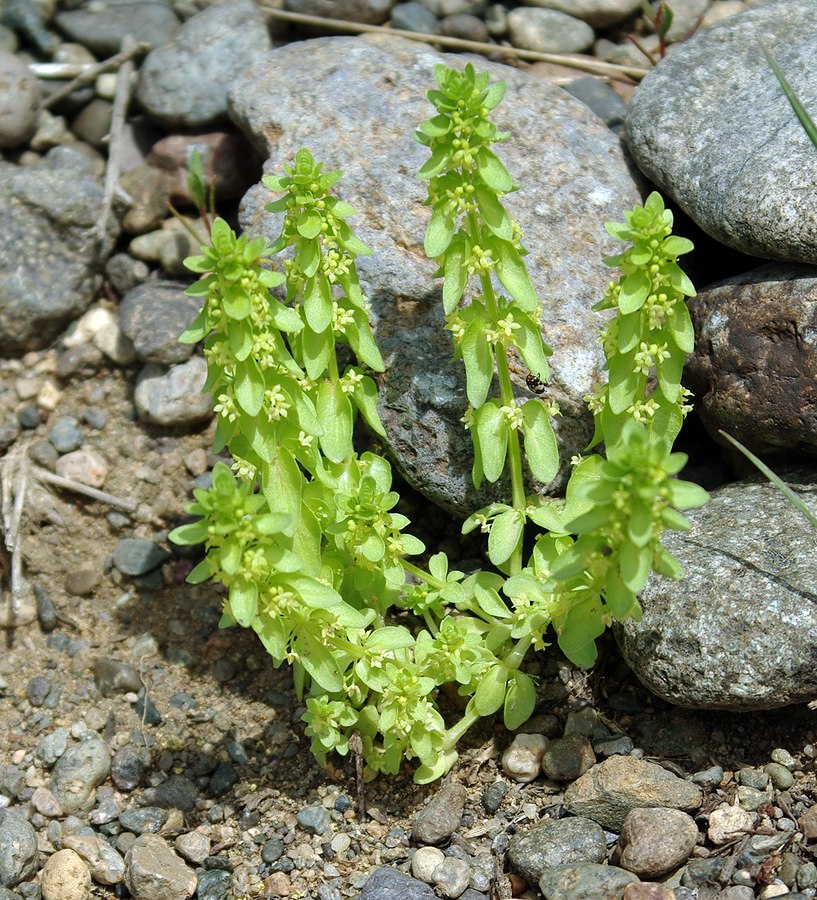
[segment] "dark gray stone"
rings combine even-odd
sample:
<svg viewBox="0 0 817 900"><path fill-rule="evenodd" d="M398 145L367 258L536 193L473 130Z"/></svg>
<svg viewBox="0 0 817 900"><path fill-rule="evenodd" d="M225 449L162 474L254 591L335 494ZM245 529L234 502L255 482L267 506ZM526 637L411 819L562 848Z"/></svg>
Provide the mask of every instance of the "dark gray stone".
<svg viewBox="0 0 817 900"><path fill-rule="evenodd" d="M35 134L40 107L40 91L37 79L33 77L24 60L5 50L0 48L0 80L3 85L3 91L0 97L0 147L5 148L17 147L26 143Z"/></svg>
<svg viewBox="0 0 817 900"><path fill-rule="evenodd" d="M817 263L817 221L813 215L813 185L817 179L817 154L760 50L764 41L797 94L806 100L817 91L817 73L813 65L817 42L813 29L803 27L813 13L812 0L778 0L733 16L679 46L644 78L629 104L627 120L628 141L636 162L650 180L671 197L707 233L742 252L765 258Z"/></svg>
<svg viewBox="0 0 817 900"><path fill-rule="evenodd" d="M511 839L508 852L508 860L511 870L525 878L531 884L535 884L547 868L564 864L583 862L601 863L607 857L607 844L604 832L596 822L584 817L570 817L550 822L530 831L514 835Z"/></svg>
<svg viewBox="0 0 817 900"><path fill-rule="evenodd" d="M388 19L390 11L394 4L394 0L286 0L286 8L299 13L329 18L342 19L367 24L382 24Z"/></svg>
<svg viewBox="0 0 817 900"><path fill-rule="evenodd" d="M234 84L230 99L233 118L268 158L267 171L281 172L302 145L308 145L318 161L347 173L336 189L339 197L352 200L357 212L349 224L374 253L357 261L364 293L372 300L375 334L388 368L380 380L380 414L387 430L389 451L407 480L433 501L463 516L503 494L506 484L474 490L471 479L472 443L460 420L467 408L461 364L453 362L450 338L444 330L435 263L424 258L422 244L429 213L423 205L427 187L414 178L429 152L411 140L412 129L434 113L423 94L434 85L433 69L440 61L462 67L464 56L445 55L400 39L379 37L323 38L279 48L251 66ZM569 472L568 460L587 446L593 428L583 398L602 377L602 355L596 339L601 318L589 308L602 295L611 275L601 258L619 250L602 226L639 200L616 138L585 107L558 88L513 69L479 59L476 67L508 82L508 92L495 118L513 137L495 148L522 189L504 198L510 213L523 227L532 281L544 304L543 331L554 350L547 396L559 402L564 416L555 422L564 467L556 481L544 490L560 491ZM240 219L250 234L277 238L282 218L263 209L274 198L260 185L244 196ZM512 372L518 396L531 396L525 385L526 370ZM303 104L309 104L310 117L302 115Z"/></svg>
<svg viewBox="0 0 817 900"><path fill-rule="evenodd" d="M654 575L640 597L645 614L639 623L628 621L615 629L624 658L645 686L672 703L692 708L740 710L768 709L811 700L817 697L817 669L814 649L817 645L817 566L813 534L801 513L792 507L779 490L761 478L728 485L714 492L708 506L686 513L693 526L688 533L667 533L665 544L684 566L684 578L679 583ZM804 470L780 470L783 475L813 510L817 508L813 499L817 476Z"/></svg>
<svg viewBox="0 0 817 900"><path fill-rule="evenodd" d="M234 768L230 763L225 761L220 763L216 768L210 779L209 789L213 796L220 797L227 793L238 781L238 775ZM322 833L322 831L314 831L311 833ZM328 811L322 810L324 812L328 815ZM301 822L299 817L299 822L305 827Z"/></svg>
<svg viewBox="0 0 817 900"><path fill-rule="evenodd" d="M399 871L391 868L382 867L375 870L366 883L360 895L359 900L437 900L435 893L430 886Z"/></svg>
<svg viewBox="0 0 817 900"><path fill-rule="evenodd" d="M489 38L488 30L483 20L476 16L465 13L461 13L445 17L440 23L440 33L446 36L481 42L487 42Z"/></svg>
<svg viewBox="0 0 817 900"><path fill-rule="evenodd" d="M53 683L47 678L43 676L36 676L28 682L26 689L26 696L33 707L37 707L42 706L52 687Z"/></svg>
<svg viewBox="0 0 817 900"><path fill-rule="evenodd" d="M51 733L42 738L38 744L35 753L37 758L41 759L44 765L48 767L52 766L67 749L69 735L69 731L66 727L61 727L56 729Z"/></svg>
<svg viewBox="0 0 817 900"><path fill-rule="evenodd" d="M3 240L0 246L0 351L17 353L46 346L62 331L66 324L83 313L93 298L96 243L91 231L99 216L102 199L102 187L88 158L79 151L64 146L54 148L34 164L23 167L0 161L0 216L3 222Z"/></svg>
<svg viewBox="0 0 817 900"><path fill-rule="evenodd" d="M159 0L144 2L137 0L103 0L99 3L85 4L76 9L60 11L55 17L55 24L71 40L82 44L101 58L113 55L121 49L122 39L128 34L137 42L147 42L153 47L160 47L170 40L179 27L179 20L170 4Z"/></svg>
<svg viewBox="0 0 817 900"><path fill-rule="evenodd" d="M133 665L116 660L105 658L96 659L94 670L94 680L97 688L103 696L111 696L117 693L138 692L143 685L138 671Z"/></svg>
<svg viewBox="0 0 817 900"><path fill-rule="evenodd" d="M331 816L328 810L322 807L316 806L308 806L299 810L297 814L297 821L299 826L311 834L319 835L328 832L331 828Z"/></svg>
<svg viewBox="0 0 817 900"><path fill-rule="evenodd" d="M155 834L161 831L168 818L167 810L156 807L143 807L124 811L120 814L119 821L123 828L138 835L147 834Z"/></svg>
<svg viewBox="0 0 817 900"><path fill-rule="evenodd" d="M193 781L183 775L172 774L162 783L152 790L150 797L152 803L158 807L179 809L186 813L192 812L195 808L196 802L200 795L197 787Z"/></svg>
<svg viewBox="0 0 817 900"><path fill-rule="evenodd" d="M121 300L119 309L122 332L132 341L137 356L141 361L171 365L188 359L193 351L193 345L178 343L179 336L195 318L201 306L200 299L187 296L184 292L186 286L178 282L149 282L133 288Z"/></svg>
<svg viewBox="0 0 817 900"><path fill-rule="evenodd" d="M410 2L397 4L391 11L391 24L393 28L397 29L429 34L439 34L439 22L433 14L421 4L413 0Z"/></svg>
<svg viewBox="0 0 817 900"><path fill-rule="evenodd" d="M139 576L147 573L155 569L165 561L170 555L168 551L155 542L140 538L122 538L114 550L113 561L118 570L128 576Z"/></svg>
<svg viewBox="0 0 817 900"><path fill-rule="evenodd" d="M545 749L542 759L542 771L547 777L559 781L572 781L581 776L595 764L596 760L590 741L584 735L573 733L551 741Z"/></svg>
<svg viewBox="0 0 817 900"><path fill-rule="evenodd" d="M694 391L697 411L710 434L721 442L720 428L760 455L799 464L804 454L817 455L817 347L812 336L817 334L817 271L813 267L778 264L770 264L710 286L689 301L696 337L695 352L686 369L690 388Z"/></svg>
<svg viewBox="0 0 817 900"><path fill-rule="evenodd" d="M38 848L35 830L25 817L15 810L0 808L0 884L7 888L13 887L34 875L38 868Z"/></svg>
<svg viewBox="0 0 817 900"><path fill-rule="evenodd" d="M539 887L546 900L564 900L569 897L573 900L620 900L624 889L629 884L636 883L640 880L633 874L617 867L590 863L557 866L545 871L539 880Z"/></svg>
<svg viewBox="0 0 817 900"><path fill-rule="evenodd" d="M136 94L141 105L157 120L171 126L196 127L227 119L227 93L233 79L258 56L270 48L271 42L265 20L256 4L247 0L236 0L210 7L196 14L183 25L170 43L152 50L142 64Z"/></svg>
<svg viewBox="0 0 817 900"><path fill-rule="evenodd" d="M232 876L229 872L219 870L203 871L199 876L196 891L196 900L231 900Z"/></svg>
<svg viewBox="0 0 817 900"><path fill-rule="evenodd" d="M82 445L83 435L78 426L78 422L73 416L59 416L49 430L48 435L50 441L59 454L65 454L77 449Z"/></svg>
<svg viewBox="0 0 817 900"><path fill-rule="evenodd" d="M117 750L114 755L111 768L111 777L114 784L119 790L128 792L132 790L140 783L145 772L147 762L145 758L146 754L133 745L129 744Z"/></svg>

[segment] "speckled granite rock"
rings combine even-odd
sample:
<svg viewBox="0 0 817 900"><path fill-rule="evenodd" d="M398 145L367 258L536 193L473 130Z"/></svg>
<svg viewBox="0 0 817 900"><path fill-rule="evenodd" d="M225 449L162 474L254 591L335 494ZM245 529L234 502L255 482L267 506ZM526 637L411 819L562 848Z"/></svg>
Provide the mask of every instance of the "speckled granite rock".
<svg viewBox="0 0 817 900"><path fill-rule="evenodd" d="M684 580L676 582L654 575L641 595L644 618L619 624L615 630L624 657L644 685L667 701L692 708L734 710L769 709L817 698L817 667L814 660L817 643L817 563L814 534L803 515L792 507L779 490L762 479L730 484L713 493L709 505L686 513L693 525L689 533L668 533L664 542L685 568ZM780 470L780 474L789 481L813 509L817 473Z"/></svg>
<svg viewBox="0 0 817 900"><path fill-rule="evenodd" d="M634 158L645 174L667 193L711 236L745 253L766 258L817 263L817 221L813 214L814 185L817 180L817 154L764 58L761 42L774 54L787 79L808 108L817 90L817 71L813 65L817 44L817 32L806 25L814 14L813 0L778 0L734 16L681 44L644 79L631 100L627 120L628 142Z"/></svg>

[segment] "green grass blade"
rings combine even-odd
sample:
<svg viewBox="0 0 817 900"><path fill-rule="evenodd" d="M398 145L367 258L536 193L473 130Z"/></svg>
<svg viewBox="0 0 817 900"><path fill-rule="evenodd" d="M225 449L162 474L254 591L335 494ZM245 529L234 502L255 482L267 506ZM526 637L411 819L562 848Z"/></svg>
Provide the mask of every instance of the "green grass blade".
<svg viewBox="0 0 817 900"><path fill-rule="evenodd" d="M800 122L813 144L817 148L817 127L791 87L771 53L761 44L762 49L768 64L775 75Z"/></svg>
<svg viewBox="0 0 817 900"><path fill-rule="evenodd" d="M796 492L792 489L764 463L746 447L737 440L722 430L718 432L753 463L771 483L777 486L795 508L805 515L813 527L817 530L817 516L809 508Z"/></svg>

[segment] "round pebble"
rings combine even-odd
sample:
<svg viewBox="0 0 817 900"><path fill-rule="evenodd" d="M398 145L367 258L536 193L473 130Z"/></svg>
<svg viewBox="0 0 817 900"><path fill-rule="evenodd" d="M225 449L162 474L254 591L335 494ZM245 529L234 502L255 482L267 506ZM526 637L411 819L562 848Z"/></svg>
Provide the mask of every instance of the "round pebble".
<svg viewBox="0 0 817 900"><path fill-rule="evenodd" d="M65 454L75 450L80 446L83 440L83 435L78 427L78 420L71 416L59 416L48 431L48 439L59 454Z"/></svg>
<svg viewBox="0 0 817 900"><path fill-rule="evenodd" d="M12 53L0 48L0 147L7 148L18 147L30 139L36 130L38 113L40 108L40 93L38 79L32 75L24 61Z"/></svg>
<svg viewBox="0 0 817 900"><path fill-rule="evenodd" d="M415 853L412 859L411 866L411 874L419 880L429 884L434 883L434 874L435 870L440 863L444 861L445 855L442 851L434 847L420 847Z"/></svg>
<svg viewBox="0 0 817 900"><path fill-rule="evenodd" d="M501 762L503 770L508 776L521 783L526 783L532 781L539 775L543 756L549 740L542 734L534 734L520 733L515 735L511 744L503 753Z"/></svg>
<svg viewBox="0 0 817 900"><path fill-rule="evenodd" d="M91 882L91 875L83 860L73 849L62 849L51 855L46 862L39 876L40 886L43 900L65 900L69 897L73 900L83 900L90 896Z"/></svg>

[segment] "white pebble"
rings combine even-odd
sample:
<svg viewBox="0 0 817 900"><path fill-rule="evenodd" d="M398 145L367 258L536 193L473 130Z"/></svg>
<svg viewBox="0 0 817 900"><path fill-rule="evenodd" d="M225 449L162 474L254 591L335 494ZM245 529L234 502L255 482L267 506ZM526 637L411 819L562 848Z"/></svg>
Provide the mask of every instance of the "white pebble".
<svg viewBox="0 0 817 900"><path fill-rule="evenodd" d="M707 834L710 840L717 845L725 844L743 835L753 827L757 817L738 805L732 806L726 805L715 810L710 814Z"/></svg>
<svg viewBox="0 0 817 900"><path fill-rule="evenodd" d="M520 733L515 736L513 742L504 752L502 758L503 771L517 782L525 783L533 781L539 774L543 756L548 744L548 740L544 735Z"/></svg>
<svg viewBox="0 0 817 900"><path fill-rule="evenodd" d="M411 863L411 872L413 876L419 880L429 884L433 882L433 874L435 869L445 858L444 853L436 847L421 847L415 853Z"/></svg>

